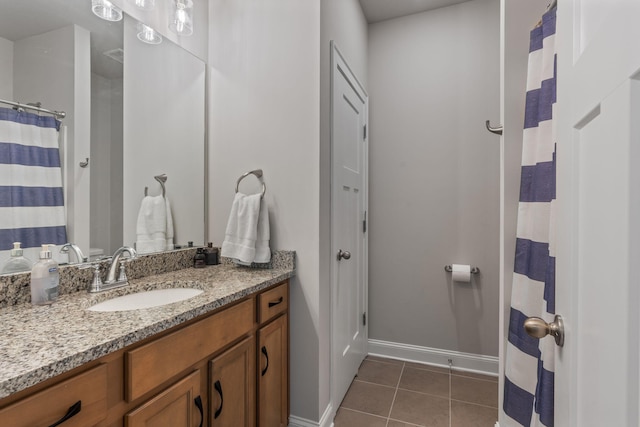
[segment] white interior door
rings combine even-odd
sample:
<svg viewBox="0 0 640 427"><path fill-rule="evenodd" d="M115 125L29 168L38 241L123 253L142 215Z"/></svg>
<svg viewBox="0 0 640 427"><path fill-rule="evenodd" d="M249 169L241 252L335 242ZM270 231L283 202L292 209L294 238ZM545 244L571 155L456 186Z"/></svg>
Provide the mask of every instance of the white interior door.
<svg viewBox="0 0 640 427"><path fill-rule="evenodd" d="M365 321L366 301L366 231L364 227L366 200L367 99L366 95L336 47L332 44L332 91L331 110L332 172L331 219L333 260L332 265L332 369L332 400L335 408L339 405L366 354L367 338Z"/></svg>
<svg viewBox="0 0 640 427"><path fill-rule="evenodd" d="M640 68L640 2L620 0L559 0L557 29L558 55L558 96L557 195L559 214L557 229L557 312L564 317L566 334L564 347L556 350L555 425L561 427L607 426L637 426L639 401L638 264L640 249L640 170L640 87L638 72Z"/></svg>

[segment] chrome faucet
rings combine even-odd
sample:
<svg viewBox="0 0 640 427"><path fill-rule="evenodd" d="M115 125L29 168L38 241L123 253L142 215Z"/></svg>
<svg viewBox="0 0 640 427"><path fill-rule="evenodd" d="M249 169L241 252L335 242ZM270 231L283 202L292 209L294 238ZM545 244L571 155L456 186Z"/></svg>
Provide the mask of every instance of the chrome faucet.
<svg viewBox="0 0 640 427"><path fill-rule="evenodd" d="M127 280L124 269L124 265L120 262L122 257L125 252L129 254L130 259L136 258L137 252L133 248L126 246L120 247L122 248L117 249L112 257L111 262L106 279L104 283L106 285L126 284Z"/></svg>
<svg viewBox="0 0 640 427"><path fill-rule="evenodd" d="M78 264L80 263L84 263L88 261L88 258L84 256L84 255L80 249L76 244L70 243L66 243L61 247L60 252L61 253L68 254L70 251L74 253ZM71 264L71 261L69 261L69 264Z"/></svg>

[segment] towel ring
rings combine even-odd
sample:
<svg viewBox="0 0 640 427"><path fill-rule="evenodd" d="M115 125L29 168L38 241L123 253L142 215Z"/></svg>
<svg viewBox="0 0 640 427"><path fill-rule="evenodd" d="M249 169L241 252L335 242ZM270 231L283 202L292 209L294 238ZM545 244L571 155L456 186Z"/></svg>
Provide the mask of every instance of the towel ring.
<svg viewBox="0 0 640 427"><path fill-rule="evenodd" d="M163 198L165 197L166 193L166 189L164 184L167 180L167 176L166 174L162 174L160 175L154 176L154 179L158 181L160 184L162 188L162 194ZM144 195L147 196L148 194L148 187L145 186Z"/></svg>
<svg viewBox="0 0 640 427"><path fill-rule="evenodd" d="M257 169L245 173L241 176L240 177L237 181L235 192L238 193L239 191L239 185L242 180L249 175L253 175L257 177L261 181L262 185L262 193L261 198L264 198L264 196L266 192L266 186L263 180L262 181L263 173L262 169Z"/></svg>

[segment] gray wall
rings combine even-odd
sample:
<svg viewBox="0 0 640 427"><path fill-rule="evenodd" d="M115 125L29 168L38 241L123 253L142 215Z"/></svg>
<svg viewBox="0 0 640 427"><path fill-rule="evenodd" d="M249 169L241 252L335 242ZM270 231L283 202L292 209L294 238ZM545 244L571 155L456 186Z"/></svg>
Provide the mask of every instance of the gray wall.
<svg viewBox="0 0 640 427"><path fill-rule="evenodd" d="M370 338L419 346L493 356L498 356L499 274L499 206L500 139L484 130L484 120L499 118L499 0L475 0L469 2L375 24L369 27L370 157L370 232L369 288ZM443 267L452 263L473 264L483 272L469 284L453 284Z"/></svg>
<svg viewBox="0 0 640 427"><path fill-rule="evenodd" d="M322 359L328 358L329 350L319 337L326 336L324 317L328 308L320 304L319 268L319 213L320 19L320 2L293 0L212 0L209 4L210 15L209 64L210 69L209 116L209 202L210 240L219 246L222 242L237 180L243 172L262 167L267 188L265 199L269 209L272 249L292 249L297 251L297 275L291 280L290 333L291 415L316 422L320 414L320 379L330 375ZM258 190L257 181L250 177L241 184L241 191L252 192Z"/></svg>
<svg viewBox="0 0 640 427"><path fill-rule="evenodd" d="M0 38L0 99L13 100L13 42L4 38ZM7 105L2 104L2 108L7 108Z"/></svg>
<svg viewBox="0 0 640 427"><path fill-rule="evenodd" d="M111 79L92 73L91 78L92 91L91 100L91 165L91 194L95 196L90 198L91 211L90 238L90 247L102 249L105 255L111 254L122 245L123 202L122 197L123 184L122 180L123 124L123 78Z"/></svg>
<svg viewBox="0 0 640 427"><path fill-rule="evenodd" d="M320 305L326 314L323 318L323 329L326 333L321 338L322 348L326 350L320 362L325 373L330 371L330 317L331 297L330 270L333 259L330 243L331 230L330 225L331 212L330 199L331 172L330 129L330 80L331 74L330 51L330 41L335 42L348 62L351 69L365 88L368 78L367 48L368 42L368 26L358 0L321 0L320 83L320 239ZM330 375L325 375L320 378L320 405L321 411L329 402L330 388Z"/></svg>

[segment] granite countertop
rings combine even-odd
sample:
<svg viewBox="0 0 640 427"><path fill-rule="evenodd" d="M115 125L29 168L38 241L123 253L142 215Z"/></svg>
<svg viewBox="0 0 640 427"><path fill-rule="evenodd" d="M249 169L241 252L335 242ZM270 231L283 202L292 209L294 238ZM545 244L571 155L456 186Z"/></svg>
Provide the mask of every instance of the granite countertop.
<svg viewBox="0 0 640 427"><path fill-rule="evenodd" d="M191 268L130 280L129 286L96 294L90 294L83 291L60 296L52 306L33 306L29 304L21 304L0 309L0 323L4 332L0 338L0 398L22 390L158 333L254 293L293 276L295 270L290 268L256 269L223 264L199 269ZM146 290L177 287L202 289L204 293L187 300L153 308L116 312L96 312L85 310L90 306L113 297Z"/></svg>

